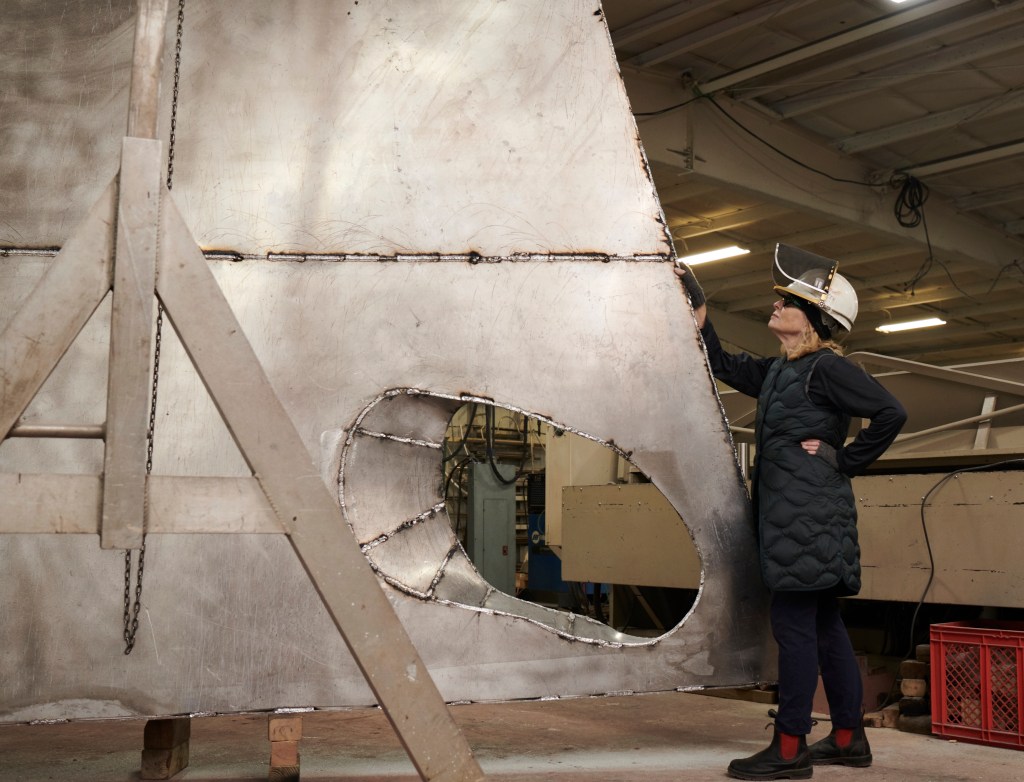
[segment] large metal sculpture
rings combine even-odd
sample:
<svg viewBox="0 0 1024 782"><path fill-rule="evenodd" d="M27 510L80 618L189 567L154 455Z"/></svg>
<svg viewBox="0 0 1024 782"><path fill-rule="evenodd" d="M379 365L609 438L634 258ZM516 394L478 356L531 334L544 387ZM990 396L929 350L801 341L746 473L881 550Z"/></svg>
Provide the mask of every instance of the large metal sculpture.
<svg viewBox="0 0 1024 782"><path fill-rule="evenodd" d="M673 252L597 3L539 0L448 2L443 9L407 0L356 3L251 1L190 6L183 29L179 73L166 70L154 139L170 137L172 78L181 87L172 143L173 191L160 184L168 151L124 129L135 18L129 4L35 3L3 16L4 72L19 75L5 104L0 275L0 533L0 568L0 609L6 636L0 655L0 722L390 704L393 722L422 720L425 730L402 736L424 778L473 779L475 764L442 769L422 740L448 717L434 706L433 683L444 700L492 700L743 684L772 678L746 493L691 313L671 270ZM494 591L476 572L451 532L440 494L440 443L452 412L469 399L522 410L617 448L656 483L688 526L704 566L700 598L681 625L658 639L637 638ZM141 541L146 522L145 589L133 654L121 654L122 552ZM154 289L173 328L162 333L151 474L146 478L145 426ZM410 656L382 654L393 610L415 647ZM111 345L107 334L134 334L132 344Z"/></svg>

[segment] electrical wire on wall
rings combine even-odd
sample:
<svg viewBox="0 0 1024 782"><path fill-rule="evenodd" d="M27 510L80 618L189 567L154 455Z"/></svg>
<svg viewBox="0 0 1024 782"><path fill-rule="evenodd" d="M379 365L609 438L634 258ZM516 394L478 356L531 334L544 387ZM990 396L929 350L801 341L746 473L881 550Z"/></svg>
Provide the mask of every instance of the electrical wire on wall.
<svg viewBox="0 0 1024 782"><path fill-rule="evenodd" d="M496 425L493 405L488 405L485 409L486 451L487 459L494 477L500 484L509 485L516 483L524 474L527 459L525 447L528 443L528 428L524 421L523 434L524 455L521 462L512 478L505 479L497 468L494 443Z"/></svg>
<svg viewBox="0 0 1024 782"><path fill-rule="evenodd" d="M998 469L1013 465L1024 467L1024 459L1011 459L994 463L961 469L948 473L935 483L922 498L920 506L920 519L929 562L929 575L926 585L916 606L910 624L910 647L905 657L911 657L915 649L914 636L918 615L934 580L935 572L935 562L928 532L925 511L930 498L943 486L950 480L955 478L964 473L985 471Z"/></svg>
<svg viewBox="0 0 1024 782"><path fill-rule="evenodd" d="M911 618L908 635L908 647L901 659L915 659L916 644L915 634L918 618L934 579L935 573L935 561L927 526L926 509L931 498L937 492L948 482L967 472L980 472L1008 467L1013 465L1024 467L1024 459L1011 459L989 464L955 470L942 476L922 497L919 508L922 531L928 556L929 574L926 584L914 608ZM895 677L889 692L878 708L883 708L887 705L896 701L899 682L899 677Z"/></svg>
<svg viewBox="0 0 1024 782"><path fill-rule="evenodd" d="M465 450L467 456L471 456L467 446L467 442L470 434L472 425L475 420L477 411L477 402L472 403L467 418L467 422L463 434L455 448L449 453L442 456L442 466L453 458L461 451Z"/></svg>

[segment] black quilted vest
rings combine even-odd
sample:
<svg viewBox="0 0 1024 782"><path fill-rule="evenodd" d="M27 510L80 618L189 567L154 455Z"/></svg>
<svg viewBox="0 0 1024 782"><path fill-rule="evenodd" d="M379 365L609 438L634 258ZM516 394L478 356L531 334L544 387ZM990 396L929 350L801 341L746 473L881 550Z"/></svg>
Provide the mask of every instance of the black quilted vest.
<svg viewBox="0 0 1024 782"><path fill-rule="evenodd" d="M807 388L816 363L831 351L823 350L792 361L780 359L771 366L758 398L756 429L756 460L752 488L759 534L761 570L766 586L773 591L809 591L837 587L840 594L857 594L861 586L855 503L849 478L820 455L810 455L801 448L800 441L816 438L839 450L845 441L851 419L841 411L817 406L808 397Z"/></svg>

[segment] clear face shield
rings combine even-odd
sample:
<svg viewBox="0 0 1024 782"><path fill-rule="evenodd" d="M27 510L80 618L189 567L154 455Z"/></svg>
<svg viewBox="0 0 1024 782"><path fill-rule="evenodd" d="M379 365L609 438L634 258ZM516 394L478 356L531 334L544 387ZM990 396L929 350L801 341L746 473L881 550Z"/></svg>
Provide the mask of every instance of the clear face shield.
<svg viewBox="0 0 1024 782"><path fill-rule="evenodd" d="M838 266L837 262L799 248L779 243L776 247L772 274L776 292L792 294L819 305L826 301Z"/></svg>

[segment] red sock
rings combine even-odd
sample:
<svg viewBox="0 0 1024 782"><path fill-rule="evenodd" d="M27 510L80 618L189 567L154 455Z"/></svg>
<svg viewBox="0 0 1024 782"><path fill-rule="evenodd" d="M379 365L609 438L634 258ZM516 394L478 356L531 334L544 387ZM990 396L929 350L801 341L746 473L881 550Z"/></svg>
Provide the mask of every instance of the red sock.
<svg viewBox="0 0 1024 782"><path fill-rule="evenodd" d="M850 745L853 734L853 729L837 728L835 730L835 740L838 747L844 748Z"/></svg>
<svg viewBox="0 0 1024 782"><path fill-rule="evenodd" d="M799 746L799 737L794 735L787 734L780 731L780 749L781 755L784 760L791 760L795 758L797 754Z"/></svg>

